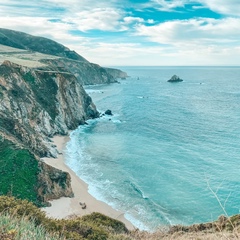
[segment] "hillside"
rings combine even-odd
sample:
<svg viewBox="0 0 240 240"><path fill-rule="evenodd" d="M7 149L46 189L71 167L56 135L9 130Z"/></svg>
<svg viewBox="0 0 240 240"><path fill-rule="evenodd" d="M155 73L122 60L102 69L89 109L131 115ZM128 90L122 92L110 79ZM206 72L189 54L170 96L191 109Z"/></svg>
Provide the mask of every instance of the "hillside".
<svg viewBox="0 0 240 240"><path fill-rule="evenodd" d="M7 29L0 28L0 44L18 49L27 50L29 50L33 52L37 52L45 54L50 55L81 61L88 62L87 60L78 54L74 51L72 51L68 48L63 45L56 42L52 40L42 37L35 36L21 32Z"/></svg>
<svg viewBox="0 0 240 240"><path fill-rule="evenodd" d="M73 74L78 79L79 83L83 85L109 83L116 82L118 78L127 77L127 74L118 69L106 68L102 67L97 64L91 63L85 59L85 58L61 44L49 39L32 35L17 31L0 28L0 64L5 60L8 60L14 63L32 68L39 68L43 70L66 72Z"/></svg>

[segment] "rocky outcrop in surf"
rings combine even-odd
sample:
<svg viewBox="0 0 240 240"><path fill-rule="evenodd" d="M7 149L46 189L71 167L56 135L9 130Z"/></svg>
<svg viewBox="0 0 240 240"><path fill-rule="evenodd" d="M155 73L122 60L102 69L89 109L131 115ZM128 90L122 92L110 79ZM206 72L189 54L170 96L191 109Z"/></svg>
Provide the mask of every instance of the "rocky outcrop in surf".
<svg viewBox="0 0 240 240"><path fill-rule="evenodd" d="M182 79L178 76L176 75L174 75L171 77L172 78L167 81L170 82L181 82L184 80Z"/></svg>

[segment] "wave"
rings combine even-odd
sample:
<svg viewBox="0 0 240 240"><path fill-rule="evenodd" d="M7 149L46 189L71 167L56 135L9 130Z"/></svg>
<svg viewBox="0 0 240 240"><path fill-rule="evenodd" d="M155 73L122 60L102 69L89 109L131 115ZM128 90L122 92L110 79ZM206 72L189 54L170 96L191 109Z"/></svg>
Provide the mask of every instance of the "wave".
<svg viewBox="0 0 240 240"><path fill-rule="evenodd" d="M135 189L133 190L138 193L139 195L140 193L140 196L144 199L149 199L140 188L140 187L136 185L138 184L136 184L132 181L125 181L129 183L129 185L133 188L131 189Z"/></svg>

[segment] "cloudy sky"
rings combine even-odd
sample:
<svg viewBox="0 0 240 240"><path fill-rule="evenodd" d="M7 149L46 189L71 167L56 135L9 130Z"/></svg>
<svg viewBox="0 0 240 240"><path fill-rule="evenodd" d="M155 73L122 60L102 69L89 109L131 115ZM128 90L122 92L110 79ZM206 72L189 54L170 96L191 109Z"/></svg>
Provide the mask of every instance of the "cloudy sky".
<svg viewBox="0 0 240 240"><path fill-rule="evenodd" d="M43 36L57 41L76 51L90 61L106 66L137 65L151 65L155 66L172 65L240 65L240 0L119 0L5 0L0 2L0 27L23 31L35 35Z"/></svg>

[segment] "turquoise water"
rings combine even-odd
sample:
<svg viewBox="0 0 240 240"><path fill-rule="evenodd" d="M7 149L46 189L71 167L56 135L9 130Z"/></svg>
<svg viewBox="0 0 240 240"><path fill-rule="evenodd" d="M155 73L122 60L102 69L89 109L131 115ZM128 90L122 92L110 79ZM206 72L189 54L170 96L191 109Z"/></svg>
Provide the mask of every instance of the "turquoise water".
<svg viewBox="0 0 240 240"><path fill-rule="evenodd" d="M136 227L146 230L153 230L160 226L172 224L190 224L215 220L225 211L230 215L239 213L240 205L240 84L240 68L233 67L121 67L130 77L118 84L85 87L87 91L101 112L111 108L114 117L103 117L97 120L90 120L88 125L81 126L71 134L71 139L67 146L66 152L67 156L66 163L85 181L89 184L89 190L92 195L117 209L125 212L125 217L131 221ZM178 75L185 81L180 83L168 83L167 80L174 74Z"/></svg>

